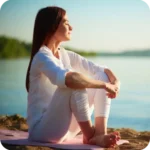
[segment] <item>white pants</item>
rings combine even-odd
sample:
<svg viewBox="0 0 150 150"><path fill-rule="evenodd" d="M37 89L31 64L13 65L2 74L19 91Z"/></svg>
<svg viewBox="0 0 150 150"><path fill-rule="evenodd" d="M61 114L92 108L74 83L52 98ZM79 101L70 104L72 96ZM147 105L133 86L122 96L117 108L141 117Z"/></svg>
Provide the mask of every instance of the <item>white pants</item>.
<svg viewBox="0 0 150 150"><path fill-rule="evenodd" d="M42 142L51 142L55 143L64 141L70 139L74 138L80 131L79 127L78 122L90 120L93 111L94 109L94 113L95 117L101 116L103 117L107 117L109 116L111 100L106 96L106 91L103 89L95 89L91 88L83 89L76 89L76 90L68 88L57 88L53 96L52 102L50 104L47 109L42 118L34 127L29 137L29 140L37 141ZM99 72L98 74L94 76L94 79L99 80L101 80L107 82L109 81L107 76L104 72Z"/></svg>

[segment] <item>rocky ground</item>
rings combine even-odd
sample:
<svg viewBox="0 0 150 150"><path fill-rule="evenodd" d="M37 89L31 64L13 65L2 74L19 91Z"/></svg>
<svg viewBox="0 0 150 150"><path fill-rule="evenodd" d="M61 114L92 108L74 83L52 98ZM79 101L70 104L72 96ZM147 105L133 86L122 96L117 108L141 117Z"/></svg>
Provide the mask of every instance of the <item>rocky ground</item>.
<svg viewBox="0 0 150 150"><path fill-rule="evenodd" d="M150 140L150 131L139 132L135 130L128 128L124 128L118 129L110 128L109 127L108 132L117 131L119 131L122 138L127 140L131 143L121 145L116 147L115 150L141 150L147 147L148 143ZM0 129L18 130L24 131L26 132L28 131L28 127L26 123L26 119L22 117L21 116L16 114L17 115L7 116L0 116ZM21 146L17 145L15 146L3 144L4 147L9 150L55 150L57 149L48 148L48 147L30 146ZM111 148L107 148L106 150L112 150Z"/></svg>

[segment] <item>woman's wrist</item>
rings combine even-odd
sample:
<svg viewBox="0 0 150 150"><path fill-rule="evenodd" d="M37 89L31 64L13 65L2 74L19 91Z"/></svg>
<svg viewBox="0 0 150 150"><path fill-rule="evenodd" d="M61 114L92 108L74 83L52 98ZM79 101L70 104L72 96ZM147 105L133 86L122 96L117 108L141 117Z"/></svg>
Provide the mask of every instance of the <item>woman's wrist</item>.
<svg viewBox="0 0 150 150"><path fill-rule="evenodd" d="M100 82L100 88L101 88L106 90L107 86L107 83L106 82L102 82L101 84Z"/></svg>

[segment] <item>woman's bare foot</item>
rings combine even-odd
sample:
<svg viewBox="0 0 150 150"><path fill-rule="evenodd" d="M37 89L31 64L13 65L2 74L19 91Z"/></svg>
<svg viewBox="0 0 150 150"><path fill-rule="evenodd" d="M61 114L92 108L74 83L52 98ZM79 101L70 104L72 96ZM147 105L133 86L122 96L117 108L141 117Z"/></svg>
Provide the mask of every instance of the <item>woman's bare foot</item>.
<svg viewBox="0 0 150 150"><path fill-rule="evenodd" d="M96 145L101 146L106 148L113 147L117 144L117 142L120 138L120 136L118 132L116 132L109 134L105 135L103 134L99 135L95 135L88 141L89 142L84 144L87 144Z"/></svg>

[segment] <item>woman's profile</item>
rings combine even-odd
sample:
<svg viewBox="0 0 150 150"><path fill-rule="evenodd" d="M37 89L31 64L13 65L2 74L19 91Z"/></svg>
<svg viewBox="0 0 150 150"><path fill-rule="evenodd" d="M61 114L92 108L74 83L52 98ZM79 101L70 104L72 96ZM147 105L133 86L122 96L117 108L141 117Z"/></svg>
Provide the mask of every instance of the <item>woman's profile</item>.
<svg viewBox="0 0 150 150"><path fill-rule="evenodd" d="M81 130L83 134L83 143L88 144L93 144L105 147L113 147L120 138L119 134L116 132L108 134L107 131L107 124L111 103L111 99L116 97L119 91L119 81L112 71L105 66L97 65L76 53L72 51L66 50L61 46L61 42L69 41L71 38L71 33L73 29L68 20L66 11L62 8L54 6L51 6L40 9L35 20L32 45L31 57L26 76L26 88L28 92L27 122L29 127L29 140L44 142L50 142L57 143L65 141L75 137ZM94 109L94 126L91 122L91 116Z"/></svg>

